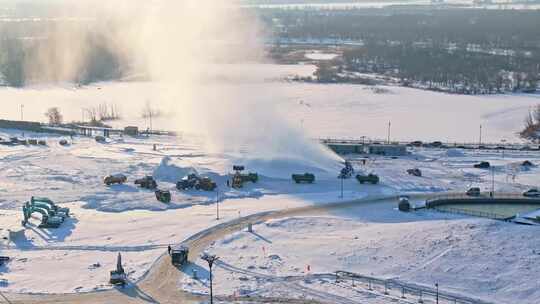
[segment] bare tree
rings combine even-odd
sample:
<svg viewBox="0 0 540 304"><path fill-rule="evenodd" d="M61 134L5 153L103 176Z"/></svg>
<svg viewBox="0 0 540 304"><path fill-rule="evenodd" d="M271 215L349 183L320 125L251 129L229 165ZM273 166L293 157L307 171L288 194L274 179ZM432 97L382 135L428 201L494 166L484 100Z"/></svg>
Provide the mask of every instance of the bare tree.
<svg viewBox="0 0 540 304"><path fill-rule="evenodd" d="M57 125L62 123L63 119L63 117L58 107L51 107L53 108L49 108L45 114L49 121L49 124L53 125Z"/></svg>

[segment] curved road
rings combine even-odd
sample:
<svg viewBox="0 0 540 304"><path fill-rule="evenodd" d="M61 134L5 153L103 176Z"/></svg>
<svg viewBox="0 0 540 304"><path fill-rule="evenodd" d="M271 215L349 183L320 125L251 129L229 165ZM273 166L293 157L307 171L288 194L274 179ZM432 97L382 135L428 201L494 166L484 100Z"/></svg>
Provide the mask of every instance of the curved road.
<svg viewBox="0 0 540 304"><path fill-rule="evenodd" d="M109 290L82 293L66 294L15 294L5 293L6 299L0 296L0 303L27 304L39 303L44 304L69 304L77 303L84 304L107 303L199 303L208 299L208 297L191 294L178 289L178 282L183 273L181 269L176 268L171 264L170 257L165 253L156 260L151 268L140 281L123 288L116 288ZM310 206L258 213L220 224L198 233L189 238L184 242L190 249L189 260L194 261L209 244L229 234L243 229L247 224L274 219L298 215L311 215L325 212L329 210L351 207L359 203L392 200L390 197L379 199L367 197L363 199L316 206ZM230 297L221 299L230 302L245 300L250 302L279 303L317 303L311 300L256 298L252 297L243 299Z"/></svg>

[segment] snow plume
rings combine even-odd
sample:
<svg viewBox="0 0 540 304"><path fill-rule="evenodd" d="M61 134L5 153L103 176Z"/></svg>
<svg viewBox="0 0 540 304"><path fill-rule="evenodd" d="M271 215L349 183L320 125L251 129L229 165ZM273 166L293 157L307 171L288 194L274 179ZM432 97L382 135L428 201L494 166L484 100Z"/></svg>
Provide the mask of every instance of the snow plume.
<svg viewBox="0 0 540 304"><path fill-rule="evenodd" d="M164 0L144 1L122 0L94 1L76 3L79 15L88 18L88 27L78 26L70 27L63 22L50 42L30 66L37 67L29 72L35 79L43 71L54 71L55 75L50 77L56 80L72 80L78 77L74 74L94 68L87 63L96 55L90 52L89 44L97 45L113 58L120 58L122 74L142 75L156 85L149 87L152 105L175 119L169 126L178 130L205 134L210 152L234 152L245 149L263 159L276 158L307 159L328 168L335 166L339 158L321 146L307 139L301 131L294 127L278 114L272 102L262 101L261 96L271 96L275 92L265 91L264 84L254 97L241 89L246 83L261 84L266 76L255 72L248 63L264 61L263 32L253 12L227 1L199 0ZM68 4L62 14L73 13L72 3ZM126 101L122 108L129 108L132 101Z"/></svg>

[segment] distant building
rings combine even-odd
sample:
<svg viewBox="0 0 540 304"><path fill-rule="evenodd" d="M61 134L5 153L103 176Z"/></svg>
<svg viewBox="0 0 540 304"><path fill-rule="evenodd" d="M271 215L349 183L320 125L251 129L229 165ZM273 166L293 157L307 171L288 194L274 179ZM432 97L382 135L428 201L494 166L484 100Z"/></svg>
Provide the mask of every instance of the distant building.
<svg viewBox="0 0 540 304"><path fill-rule="evenodd" d="M361 154L365 153L365 150L364 145L360 144L340 143L330 143L326 145L333 151L338 154Z"/></svg>
<svg viewBox="0 0 540 304"><path fill-rule="evenodd" d="M405 145L389 144L372 144L368 146L368 153L371 154L386 156L403 156L407 155L407 148Z"/></svg>
<svg viewBox="0 0 540 304"><path fill-rule="evenodd" d="M133 136L137 136L139 135L139 131L138 127L134 126L129 126L124 128L124 134L127 135Z"/></svg>

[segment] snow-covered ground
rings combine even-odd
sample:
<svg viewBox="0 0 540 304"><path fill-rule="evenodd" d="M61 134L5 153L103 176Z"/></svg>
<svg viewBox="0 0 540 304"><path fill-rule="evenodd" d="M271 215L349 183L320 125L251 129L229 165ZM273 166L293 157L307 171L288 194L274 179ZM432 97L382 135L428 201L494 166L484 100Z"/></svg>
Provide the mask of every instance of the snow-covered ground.
<svg viewBox="0 0 540 304"><path fill-rule="evenodd" d="M107 144L100 144L89 138L75 138L69 147L58 145L59 136L27 133L26 138L37 137L48 139L49 146L1 146L0 151L1 235L6 236L9 230L21 231L21 205L33 195L49 197L60 204L71 208L73 215L60 229L37 229L37 218L8 245L0 247L1 254L13 257L13 261L0 269L0 278L8 279L9 285L1 287L3 291L22 292L75 292L107 288L108 271L113 269L117 252L122 252L131 280L139 279L169 244L178 242L201 230L217 224L216 218L215 192L208 193L196 191L179 192L174 187L174 182L192 170L214 178L219 184L220 222L258 212L362 198L367 195L390 196L402 192L462 191L471 186L491 187L490 171L472 168L472 163L486 159L495 165L496 191L520 191L538 184L538 166L526 170L517 165L525 159L540 164L540 156L531 152L506 152L504 160L500 152L480 152L456 150L414 149L409 156L396 159L380 157L370 159L362 166L359 156L349 156L358 171L375 172L381 176L381 186L360 185L353 179L344 181L344 198L340 199L340 185L336 175L341 166L337 160L333 166L323 165L300 159L259 159L250 154L248 149L242 153L206 153L199 138L186 137L112 138ZM393 206L383 205L354 213L361 218L352 218L341 224L335 219L337 227L347 225L363 227L363 222L408 222L407 217L393 211ZM418 239L441 239L455 228L452 221L432 221L433 215L414 217L415 234L425 230L427 235L419 234ZM248 170L258 172L261 180L256 184L248 184L241 190L228 189L225 183L233 163L244 164ZM152 173L162 188L171 190L174 197L170 205L156 201L152 192L134 187L133 179ZM316 172L317 180L314 185L295 185L290 179L291 172ZM128 184L107 187L102 184L102 176L120 172L128 175ZM527 228L509 228L496 232L510 238L514 233L534 239ZM398 259L383 272L373 272L383 276L396 275L409 262L397 263ZM424 177L410 177L404 170L417 166L423 171ZM379 238L378 244L393 246L395 239ZM15 130L0 130L0 136L21 135ZM495 225L489 220L473 220L481 225ZM428 284L427 279L419 278L417 273L411 280ZM418 254L426 254L428 247L420 247ZM506 252L500 252L501 259L507 259ZM372 273L364 268L356 268L360 272ZM328 216L349 217L345 213ZM515 181L508 177L509 173L516 175ZM325 271L314 266L314 272ZM451 285L450 276L443 278ZM302 249L294 251L299 257ZM384 225L373 229L387 229ZM397 223L392 229L399 230ZM155 143L158 151L152 150Z"/></svg>
<svg viewBox="0 0 540 304"><path fill-rule="evenodd" d="M438 282L442 291L502 303L536 303L540 294L535 277L539 270L540 244L537 228L495 221L450 216L427 212L404 214L396 210L394 202L363 203L356 207L326 216L310 217L294 217L270 221L253 226L253 232L237 232L214 243L207 251L220 257L214 273L214 290L221 294L279 296L289 292L315 299L348 297L350 303L374 303L348 284L349 290L343 288L343 284L335 284L332 276L336 271L341 270L430 287ZM185 276L180 283L181 287L194 292L207 293L207 277L199 272L197 280ZM375 298L384 298L383 293L379 292ZM201 266L206 262L199 260L197 264ZM321 293L310 293L316 289Z"/></svg>

